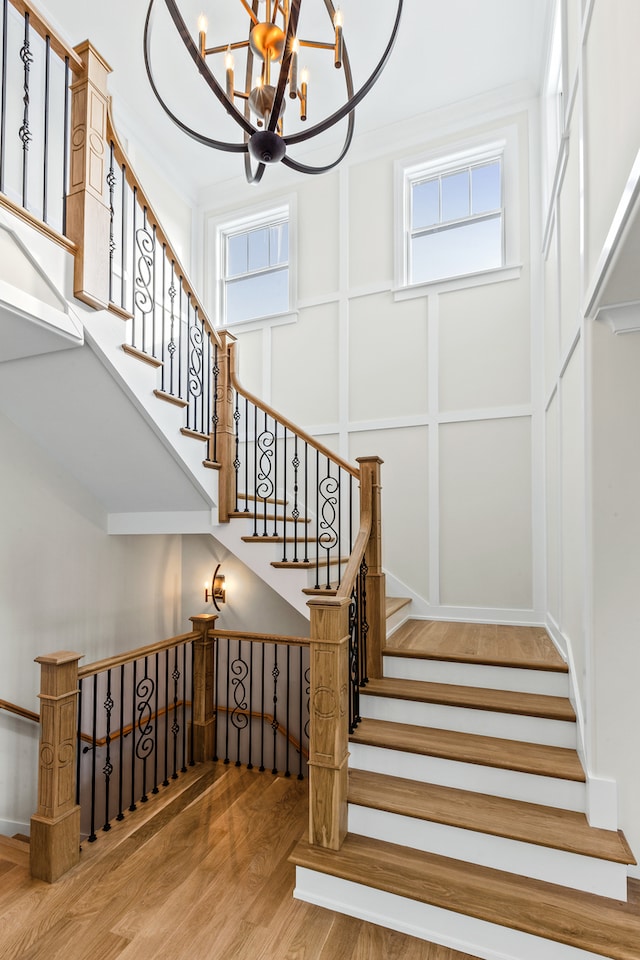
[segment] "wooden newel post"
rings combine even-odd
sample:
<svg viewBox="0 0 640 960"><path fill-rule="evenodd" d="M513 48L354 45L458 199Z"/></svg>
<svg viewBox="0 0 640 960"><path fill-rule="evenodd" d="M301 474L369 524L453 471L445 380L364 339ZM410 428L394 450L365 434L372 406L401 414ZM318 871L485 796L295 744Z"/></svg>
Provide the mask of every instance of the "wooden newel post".
<svg viewBox="0 0 640 960"><path fill-rule="evenodd" d="M385 575L382 570L381 466L383 462L379 457L363 457L358 459L361 471L361 509L370 505L372 518L371 532L365 555L365 560L367 567L366 594L366 616L368 625L367 642L367 671L370 678L382 678L382 652L386 638L386 590Z"/></svg>
<svg viewBox="0 0 640 960"><path fill-rule="evenodd" d="M348 656L350 599L314 598L308 602L311 616L310 631L310 734L309 759L309 839L312 844L336 850L340 848L347 833L348 723L348 693L349 675Z"/></svg>
<svg viewBox="0 0 640 960"><path fill-rule="evenodd" d="M111 69L89 42L85 42L74 48L85 65L84 73L72 86L70 170L67 200L67 235L77 246L74 269L74 294L81 300L99 309L109 305L109 252L110 211L105 199L106 179L108 171L109 153L107 139L107 77Z"/></svg>
<svg viewBox="0 0 640 960"><path fill-rule="evenodd" d="M200 636L193 640L193 700L192 707L193 755L191 759L196 762L210 761L215 757L216 724L214 707L215 659L215 638L208 637L208 631L214 628L218 615L201 615L190 618L195 632L199 630Z"/></svg>
<svg viewBox="0 0 640 960"><path fill-rule="evenodd" d="M77 698L78 692L78 662L83 655L64 651L35 659L41 666L41 707L38 794L38 810L31 820L30 864L32 876L52 883L78 862L80 849L80 808L76 803Z"/></svg>
<svg viewBox="0 0 640 960"><path fill-rule="evenodd" d="M219 365L220 369L218 385L218 458L221 465L218 482L218 514L220 523L228 522L230 512L235 508L235 469L233 464L235 457L235 432L232 373L235 361L235 337L222 330L221 335L223 347L219 349Z"/></svg>

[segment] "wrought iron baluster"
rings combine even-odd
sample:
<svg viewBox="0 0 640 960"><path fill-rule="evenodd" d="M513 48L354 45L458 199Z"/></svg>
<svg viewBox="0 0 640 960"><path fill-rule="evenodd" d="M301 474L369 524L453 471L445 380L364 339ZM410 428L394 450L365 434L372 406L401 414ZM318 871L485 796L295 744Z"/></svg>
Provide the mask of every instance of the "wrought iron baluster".
<svg viewBox="0 0 640 960"><path fill-rule="evenodd" d="M192 399L193 417L193 429L198 431L198 399L202 396L203 388L203 339L202 332L197 322L197 308L194 307L194 320L190 324L191 306L191 293L188 294L187 316L190 348L189 355L189 394ZM186 420L189 426L189 413ZM201 424L200 428L203 433L203 425Z"/></svg>
<svg viewBox="0 0 640 960"><path fill-rule="evenodd" d="M245 682L249 673L249 668L242 655L242 641L238 640L238 654L231 667L234 706L231 715L231 721L236 731L236 759L235 764L238 768L241 764L241 733L246 728L248 721Z"/></svg>
<svg viewBox="0 0 640 960"><path fill-rule="evenodd" d="M175 300L177 292L175 284L175 261L171 262L171 283L168 290L170 301L170 335L167 349L170 358L169 363L170 370L169 377L169 391L173 396L174 392L174 363L177 347L175 337L175 325L176 321L175 314ZM179 326L178 328L178 337L179 335Z"/></svg>
<svg viewBox="0 0 640 960"><path fill-rule="evenodd" d="M239 512L239 472L241 467L240 454L240 424L241 416L239 408L239 396L236 390L233 418L234 420L234 445L235 451L233 464L234 468L235 486L235 511ZM248 508L248 491L246 487L244 495L245 501L245 512ZM246 464L246 442L245 444L245 466ZM245 431L246 429L246 416L245 418ZM224 398L222 402L226 402Z"/></svg>
<svg viewBox="0 0 640 960"><path fill-rule="evenodd" d="M265 732L265 681L266 677L265 670L265 644L262 644L261 657L261 722L260 726L261 736L261 760L259 769L263 773L265 769L264 760Z"/></svg>
<svg viewBox="0 0 640 960"><path fill-rule="evenodd" d="M173 766L172 779L177 779L178 775L177 768L177 760L178 738L180 727L178 721L178 686L180 678L180 672L178 664L178 648L174 647L174 667L171 675L174 682L173 711L173 719L171 729L173 740Z"/></svg>
<svg viewBox="0 0 640 960"><path fill-rule="evenodd" d="M253 730L253 665L254 643L249 643L249 692L248 715L249 738L248 743L248 758L247 769L253 769L252 756Z"/></svg>
<svg viewBox="0 0 640 960"><path fill-rule="evenodd" d="M126 300L125 285L126 239L127 188L128 186L126 179L126 167L123 162L120 167L121 181L121 196L120 200L121 212L120 237L120 271L121 279L120 302L121 309L125 310L125 298Z"/></svg>
<svg viewBox="0 0 640 960"><path fill-rule="evenodd" d="M274 419L273 425L274 439L274 451L273 462L274 468L273 491L273 501L274 499L273 509L274 523L272 536L276 538L278 534L277 525L277 501L278 479L278 422ZM285 542L286 542L286 522L283 530Z"/></svg>
<svg viewBox="0 0 640 960"><path fill-rule="evenodd" d="M349 708L349 730L352 734L359 721L360 658L359 602L358 591L358 577L352 593L349 611L349 669L350 685Z"/></svg>
<svg viewBox="0 0 640 960"><path fill-rule="evenodd" d="M182 378L183 356L184 351L183 346L182 324L183 306L183 279L181 275L179 278L178 297L178 386L178 396L183 399L182 386ZM187 416L188 418L188 409Z"/></svg>
<svg viewBox="0 0 640 960"><path fill-rule="evenodd" d="M50 95L50 50L51 42L50 37L47 33L45 40L45 69L44 102L43 139L43 192L42 215L43 222L47 223L48 175L49 131Z"/></svg>
<svg viewBox="0 0 640 960"><path fill-rule="evenodd" d="M284 548L283 551L283 562L287 562L287 498L287 429L285 425L283 428L283 454L282 458L283 468L283 496L282 519ZM276 502L274 509L277 518L278 505L277 502L277 493L276 496Z"/></svg>
<svg viewBox="0 0 640 960"><path fill-rule="evenodd" d="M245 398L245 417L244 421L245 437L245 447L244 451L245 469L245 512L249 512L248 498L249 494L249 483L248 479L249 461L249 423L248 400L249 399Z"/></svg>
<svg viewBox="0 0 640 960"><path fill-rule="evenodd" d="M300 516L298 501L298 493L299 489L298 480L298 473L300 465L300 461L298 455L298 436L294 433L294 455L292 461L292 465L294 473L293 478L293 489L294 499L292 512L293 524L293 538L294 542L293 549L294 549L293 562L298 562L298 523ZM284 559L286 559L286 546L285 549L285 555Z"/></svg>
<svg viewBox="0 0 640 960"><path fill-rule="evenodd" d="M69 57L65 55L65 90L64 105L63 128L63 140L64 144L63 153L63 172L62 195L62 233L66 236L67 222L68 171L69 167L70 133L70 107L69 103L70 71Z"/></svg>
<svg viewBox="0 0 640 960"><path fill-rule="evenodd" d="M165 650L164 698L166 707L165 712L164 737L164 778L162 782L163 787L169 786L168 766L169 721L170 708L169 695L169 649Z"/></svg>
<svg viewBox="0 0 640 960"><path fill-rule="evenodd" d="M189 766L195 766L194 751L194 721L193 716L194 706L194 682L195 670L194 666L195 662L195 647L192 641L191 644L191 665L190 688L190 700L191 704L190 717L190 755Z"/></svg>
<svg viewBox="0 0 640 960"><path fill-rule="evenodd" d="M318 516L318 555L321 548L325 551L326 563L326 580L325 589L331 590L330 572L331 568L331 551L340 543L339 539L339 480L332 476L330 459L326 456L326 475L322 480L318 480L318 490L322 499ZM336 520L338 524L338 529L336 529Z"/></svg>
<svg viewBox="0 0 640 960"><path fill-rule="evenodd" d="M96 786L97 746L97 674L93 674L92 705L92 734L91 793L90 816L90 834L88 838L88 842L94 842L97 838L95 830L96 808Z"/></svg>
<svg viewBox="0 0 640 960"><path fill-rule="evenodd" d="M133 670L132 687L131 724L131 735L132 739L131 746L131 793L129 811L132 812L137 809L135 798L136 748L135 741L136 694L137 686L137 661L133 661L132 670Z"/></svg>
<svg viewBox="0 0 640 960"><path fill-rule="evenodd" d="M220 666L219 664L220 656L219 657L221 640L217 639L215 643L215 678L214 701L215 742L214 747L214 761L218 761L219 757L219 751L218 747L219 737L219 726L218 719Z"/></svg>
<svg viewBox="0 0 640 960"><path fill-rule="evenodd" d="M155 245L155 234L149 233L147 221L148 212L145 204L143 208L143 225L136 230L134 221L134 237L138 255L134 260L134 303L141 315L141 346L142 352L147 353L148 315L155 317L154 280ZM136 189L134 186L134 217L135 215L135 201ZM154 344L152 343L151 355L154 355ZM152 330L156 321L152 319Z"/></svg>
<svg viewBox="0 0 640 960"><path fill-rule="evenodd" d="M226 669L227 673L225 721L225 755L224 764L227 765L230 763L229 752L229 740L230 708L231 694L230 696L231 674L231 640L227 638L227 656Z"/></svg>
<svg viewBox="0 0 640 960"><path fill-rule="evenodd" d="M151 305L152 327L152 336L151 353L153 357L156 357L156 321L157 291L156 286L157 282L156 271L157 235L156 225L154 223L152 233L152 272L151 295L152 301Z"/></svg>
<svg viewBox="0 0 640 960"><path fill-rule="evenodd" d="M30 68L34 58L30 48L29 13L24 12L24 42L19 54L23 64L23 109L22 124L19 130L19 137L22 143L22 207L27 210L28 164L28 151L32 136L29 125L30 83Z"/></svg>
<svg viewBox="0 0 640 960"><path fill-rule="evenodd" d="M360 569L360 623L361 627L360 670L360 685L365 686L368 682L367 653L369 625L367 619L367 593L366 588L368 569L365 559L363 558Z"/></svg>
<svg viewBox="0 0 640 960"><path fill-rule="evenodd" d="M316 521L318 529L316 539L316 559L315 563L316 573L315 590L321 589L319 581L320 577L319 569L320 541L321 534L320 531L321 527L320 518L320 485L319 452L316 448Z"/></svg>
<svg viewBox="0 0 640 960"><path fill-rule="evenodd" d="M116 245L114 235L114 229L115 209L114 205L116 177L114 167L114 142L110 141L110 154L109 171L107 177L107 182L109 190L109 209L110 215L109 238L109 301L113 303L113 262Z"/></svg>
<svg viewBox="0 0 640 960"><path fill-rule="evenodd" d="M111 829L109 811L110 789L111 778L113 771L113 766L111 756L111 716L114 705L111 687L111 669L107 670L107 689L105 699L103 704L106 717L106 732L105 736L106 754L103 769L103 773L105 780L105 821L102 829L105 833Z"/></svg>
<svg viewBox="0 0 640 960"><path fill-rule="evenodd" d="M341 546L342 524L342 492L341 488L342 476L341 468L337 468L338 472L337 481L338 518L337 533L337 551L336 555L337 565L337 585L340 586L341 576ZM330 564L328 564L327 573L328 583L330 580Z"/></svg>
<svg viewBox="0 0 640 960"><path fill-rule="evenodd" d="M132 346L136 347L136 272L135 251L137 196L137 187L133 186L133 195L132 216L132 233L134 240L131 253L132 262L131 283L131 302L132 324Z"/></svg>
<svg viewBox="0 0 640 960"><path fill-rule="evenodd" d="M303 733L303 648L301 645L298 649L298 660L299 665L298 676L298 704L299 720L298 725L299 747L299 756L298 773L297 780L303 780L303 749L302 745Z"/></svg>
<svg viewBox="0 0 640 960"><path fill-rule="evenodd" d="M183 663L182 688L183 697L182 695L182 761L181 772L186 774L187 770L186 739L187 728L186 719L186 689L187 667L187 656L186 643L182 647L183 655L182 659Z"/></svg>
<svg viewBox="0 0 640 960"><path fill-rule="evenodd" d="M123 791L124 779L123 775L124 753L124 713L125 691L125 666L123 663L120 668L120 688L119 699L120 697L119 724L120 731L119 740L118 782L118 813L116 817L117 822L124 820L123 801Z"/></svg>
<svg viewBox="0 0 640 960"><path fill-rule="evenodd" d="M304 498L305 510L308 511L308 506L309 502L308 495L308 444L306 440L304 443ZM309 538L308 524L303 521L304 539L304 563L309 564L308 545L308 536Z"/></svg>
<svg viewBox="0 0 640 960"><path fill-rule="evenodd" d="M273 714L271 723L273 734L273 761L272 774L277 774L277 740L278 724L277 715L278 693L278 680L280 672L278 664L278 644L274 644L274 665L272 670L273 684Z"/></svg>
<svg viewBox="0 0 640 960"><path fill-rule="evenodd" d="M286 691L286 740L285 747L286 751L285 758L285 778L291 777L289 760L290 752L290 647L286 646L286 683L285 687Z"/></svg>
<svg viewBox="0 0 640 960"><path fill-rule="evenodd" d="M83 680L79 678L78 689L77 728L76 765L76 805L80 805L81 783L81 759L83 754L82 747L82 731L83 715L82 711L83 701ZM4 14L6 15L6 2Z"/></svg>
<svg viewBox="0 0 640 960"><path fill-rule="evenodd" d="M258 523L258 469L257 465L258 461L258 448L257 439L258 435L257 420L257 408L254 403L253 407L254 411L254 440L253 440L254 456L254 536L258 537L257 521Z"/></svg>
<svg viewBox="0 0 640 960"><path fill-rule="evenodd" d="M157 651L154 656L155 666L155 717L156 731L154 755L154 763L153 784L152 793L156 795L159 791L158 784L158 737L160 720L159 707L159 654Z"/></svg>
<svg viewBox="0 0 640 960"><path fill-rule="evenodd" d="M166 320L166 264L167 260L166 249L166 244L163 242L162 251L162 292L161 321L161 359L162 363L161 372L161 389L164 393L166 386L165 378L166 358L166 352L167 344L165 332Z"/></svg>

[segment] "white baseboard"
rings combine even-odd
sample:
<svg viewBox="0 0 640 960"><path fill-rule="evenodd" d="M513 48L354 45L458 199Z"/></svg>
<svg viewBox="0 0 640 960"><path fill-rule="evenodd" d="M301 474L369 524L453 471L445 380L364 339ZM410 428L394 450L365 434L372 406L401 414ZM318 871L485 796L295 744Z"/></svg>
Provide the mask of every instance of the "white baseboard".
<svg viewBox="0 0 640 960"><path fill-rule="evenodd" d="M613 780L588 775L586 797L586 815L591 827L612 830L618 830L618 806L617 783Z"/></svg>
<svg viewBox="0 0 640 960"><path fill-rule="evenodd" d="M27 835L30 833L30 827L29 823L4 819L0 819L0 835L12 837L15 833L21 833Z"/></svg>

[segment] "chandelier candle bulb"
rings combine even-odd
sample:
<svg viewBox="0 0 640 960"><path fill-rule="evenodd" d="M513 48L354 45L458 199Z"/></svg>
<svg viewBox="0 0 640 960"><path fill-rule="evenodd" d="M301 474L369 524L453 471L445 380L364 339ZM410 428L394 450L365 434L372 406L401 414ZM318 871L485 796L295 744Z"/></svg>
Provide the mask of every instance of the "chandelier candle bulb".
<svg viewBox="0 0 640 960"><path fill-rule="evenodd" d="M335 50L334 63L336 68L340 68L342 65L343 53L343 16L342 11L338 8L335 12L334 16L335 38Z"/></svg>
<svg viewBox="0 0 640 960"><path fill-rule="evenodd" d="M298 62L299 42L297 38L294 38L292 45L292 50L290 74L290 91L289 95L291 99L295 99L297 96L298 82Z"/></svg>
<svg viewBox="0 0 640 960"><path fill-rule="evenodd" d="M208 22L206 17L204 14L200 14L198 21L198 28L200 55L204 58L206 55L206 37L208 26Z"/></svg>
<svg viewBox="0 0 640 960"><path fill-rule="evenodd" d="M234 94L234 60L229 44L225 57L226 81L226 93L228 98L233 102Z"/></svg>
<svg viewBox="0 0 640 960"><path fill-rule="evenodd" d="M307 97L308 71L305 67L301 72L300 108L300 119L305 122L307 118Z"/></svg>

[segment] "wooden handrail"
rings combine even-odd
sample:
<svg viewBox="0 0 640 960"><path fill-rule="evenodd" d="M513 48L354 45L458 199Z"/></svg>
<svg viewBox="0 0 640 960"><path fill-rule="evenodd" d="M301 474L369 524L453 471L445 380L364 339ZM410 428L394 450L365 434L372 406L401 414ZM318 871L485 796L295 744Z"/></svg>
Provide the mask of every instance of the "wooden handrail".
<svg viewBox="0 0 640 960"><path fill-rule="evenodd" d="M369 542L371 529L371 512L361 514L360 527L354 545L352 552L342 578L336 595L338 599L350 597Z"/></svg>
<svg viewBox="0 0 640 960"><path fill-rule="evenodd" d="M222 341L219 334L211 322L204 307L181 262L168 238L152 205L149 201L131 164L127 157L116 132L112 114L111 101L109 101L107 116L107 134L114 146L114 159L120 167L124 166L126 180L131 188L135 187L141 204L147 211L148 222L156 229L156 237L161 244L165 246L169 259L174 262L184 289L191 297L191 301L195 306L207 330L218 347L222 347Z"/></svg>
<svg viewBox="0 0 640 960"><path fill-rule="evenodd" d="M0 708L6 711L31 721L38 723L40 722L40 714L4 700L0 700Z"/></svg>
<svg viewBox="0 0 640 960"><path fill-rule="evenodd" d="M102 672L145 657L150 656L168 649L186 644L200 636L200 632L189 632L166 640L140 647L131 651L98 661L81 667L78 671L78 679L82 680Z"/></svg>
<svg viewBox="0 0 640 960"><path fill-rule="evenodd" d="M10 0L13 7L22 15L29 14L29 25L36 33L44 39L48 36L50 40L51 49L63 60L68 57L70 69L76 74L82 73L84 69L83 61L78 55L60 36L57 32L33 6L25 0Z"/></svg>
<svg viewBox="0 0 640 960"><path fill-rule="evenodd" d="M309 638L279 635L271 635L259 633L252 633L237 631L228 631L213 629L208 630L208 636L221 639L237 639L243 641L288 645L289 646L304 646L308 647L310 643Z"/></svg>
<svg viewBox="0 0 640 960"><path fill-rule="evenodd" d="M252 403L259 409L288 429L295 435L318 451L358 480L360 480L360 470L332 451L273 408L245 389L238 380L235 367L235 344L230 344L230 371L231 383L238 393Z"/></svg>

